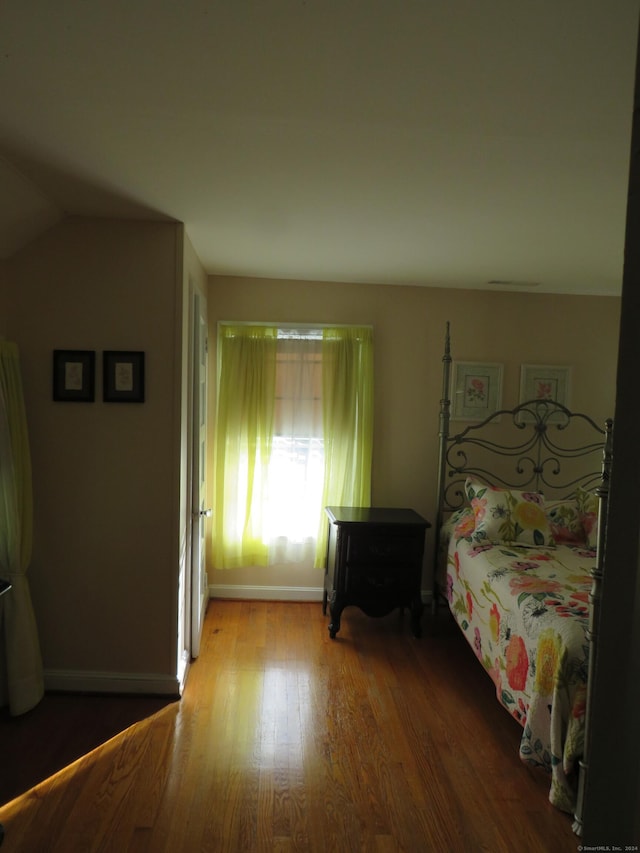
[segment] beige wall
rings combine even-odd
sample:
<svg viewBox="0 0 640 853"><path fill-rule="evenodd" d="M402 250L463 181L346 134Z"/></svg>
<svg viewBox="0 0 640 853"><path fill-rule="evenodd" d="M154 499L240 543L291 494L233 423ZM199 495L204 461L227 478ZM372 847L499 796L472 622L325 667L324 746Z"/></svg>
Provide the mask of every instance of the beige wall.
<svg viewBox="0 0 640 853"><path fill-rule="evenodd" d="M0 267L0 332L20 345L34 466L35 538L30 580L47 672L123 673L165 677L175 674L179 613L178 584L188 541L185 497L189 398L186 385L188 287L206 288L206 277L181 226L172 224L94 221L71 218ZM282 322L367 323L374 325L376 382L373 499L377 504L408 505L433 519L442 347L446 320L452 321L453 356L460 360L504 362L504 403L517 402L520 363L570 364L573 368L572 404L601 420L612 414L620 300L461 291L359 284L318 283L211 277L208 282L211 400L215 399L216 321L246 320ZM95 348L98 357L97 398L94 404L60 404L51 401L51 352L57 348ZM107 349L143 349L147 355L147 400L143 406L101 403L100 355ZM265 584L263 575L215 571L209 558L210 581L215 584ZM293 587L318 588L323 580L317 571L306 577L284 570L273 582ZM210 420L212 437L215 411L212 405Z"/></svg>
<svg viewBox="0 0 640 853"><path fill-rule="evenodd" d="M30 581L48 683L80 671L100 678L102 674L140 675L165 688L175 681L177 652L178 503L181 304L183 227L174 224L97 221L69 219L3 265L0 275L2 332L20 347L33 465L34 502L34 544ZM101 354L104 349L142 349L146 355L146 400L143 405L102 403ZM92 403L52 403L52 350L58 347L96 350L96 401Z"/></svg>
<svg viewBox="0 0 640 853"><path fill-rule="evenodd" d="M451 321L452 355L457 360L499 362L504 364L503 403L512 407L519 399L520 364L529 363L572 366L571 405L601 421L613 414L620 300L612 297L576 297L358 284L319 283L214 277L209 280L209 305L211 376L215 375L215 333L218 320L273 322L361 323L373 325L375 346L375 405L373 483L373 503L380 505L412 507L429 519L434 519L438 435L438 416L442 385L442 353L446 321ZM263 571L216 571L209 553L209 575L213 585L257 585L270 582ZM317 571L303 575L282 571L272 582L317 587L322 585L322 574ZM428 564L423 588L430 589ZM213 439L214 411L210 418Z"/></svg>

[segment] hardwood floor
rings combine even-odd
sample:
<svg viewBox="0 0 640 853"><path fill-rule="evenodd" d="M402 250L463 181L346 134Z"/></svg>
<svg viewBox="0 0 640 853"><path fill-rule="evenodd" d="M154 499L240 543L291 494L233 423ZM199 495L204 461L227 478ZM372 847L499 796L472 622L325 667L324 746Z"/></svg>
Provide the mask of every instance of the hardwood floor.
<svg viewBox="0 0 640 853"><path fill-rule="evenodd" d="M0 717L1 793L12 799L0 808L6 836L1 853L112 851L116 853L201 853L205 851L345 851L407 851L414 853L576 851L570 818L547 803L548 777L518 760L519 727L498 704L491 684L462 636L441 613L436 630L417 640L410 635L408 613L371 620L354 607L345 610L337 640L330 641L320 604L212 601L206 617L200 658L194 663L181 701L127 697L46 696L41 706L22 718Z"/></svg>

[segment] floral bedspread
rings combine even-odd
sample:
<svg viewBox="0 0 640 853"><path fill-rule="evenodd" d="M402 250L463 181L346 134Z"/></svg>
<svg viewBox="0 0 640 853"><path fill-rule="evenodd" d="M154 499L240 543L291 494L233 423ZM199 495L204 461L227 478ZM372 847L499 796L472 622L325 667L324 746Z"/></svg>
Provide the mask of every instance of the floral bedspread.
<svg viewBox="0 0 640 853"><path fill-rule="evenodd" d="M446 570L446 590L451 611L482 664L493 680L499 702L524 726L519 755L523 761L545 768L551 775L550 801L563 811L574 812L577 792L578 762L583 750L588 662L588 597L591 587L590 570L595 562L595 550L565 545L543 548L484 544L452 539L448 547Z"/></svg>

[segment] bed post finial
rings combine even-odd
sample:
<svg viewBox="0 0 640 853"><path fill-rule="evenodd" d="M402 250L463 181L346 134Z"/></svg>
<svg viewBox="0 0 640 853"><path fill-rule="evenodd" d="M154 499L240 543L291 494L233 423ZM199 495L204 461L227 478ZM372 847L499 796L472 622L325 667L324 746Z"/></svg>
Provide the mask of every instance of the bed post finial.
<svg viewBox="0 0 640 853"><path fill-rule="evenodd" d="M448 434L448 422L450 403L449 395L450 383L450 370L452 361L450 343L450 321L447 320L444 347L444 351L442 359L443 365L442 391L441 404L441 421L440 425L442 433L442 416L446 413L447 425L446 431Z"/></svg>
<svg viewBox="0 0 640 853"><path fill-rule="evenodd" d="M450 353L450 321L446 321L445 343L443 361L448 359L449 361L451 360Z"/></svg>

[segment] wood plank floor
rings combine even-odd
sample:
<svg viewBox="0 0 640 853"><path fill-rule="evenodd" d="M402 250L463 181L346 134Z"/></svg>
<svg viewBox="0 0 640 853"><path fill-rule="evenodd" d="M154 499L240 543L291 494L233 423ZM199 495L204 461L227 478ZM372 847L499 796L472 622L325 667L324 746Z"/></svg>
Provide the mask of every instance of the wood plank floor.
<svg viewBox="0 0 640 853"><path fill-rule="evenodd" d="M181 701L125 697L47 696L39 708L21 718L0 717L1 817L6 835L1 853L112 851L116 853L203 853L207 851L345 851L405 851L417 853L576 851L578 842L571 829L571 819L547 803L548 777L518 760L519 727L498 704L491 683L463 638L443 613L419 641L410 636L408 615L397 613L371 620L354 607L345 611L337 640L330 640L320 604L213 601L206 616L201 655L193 666Z"/></svg>

